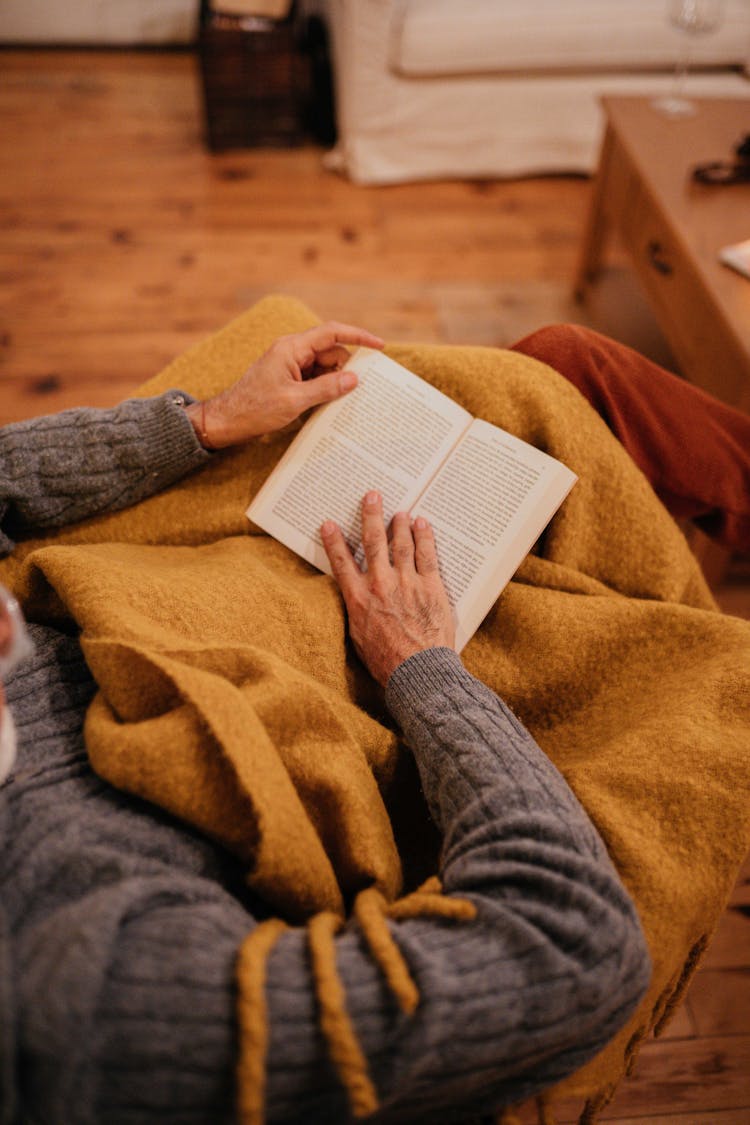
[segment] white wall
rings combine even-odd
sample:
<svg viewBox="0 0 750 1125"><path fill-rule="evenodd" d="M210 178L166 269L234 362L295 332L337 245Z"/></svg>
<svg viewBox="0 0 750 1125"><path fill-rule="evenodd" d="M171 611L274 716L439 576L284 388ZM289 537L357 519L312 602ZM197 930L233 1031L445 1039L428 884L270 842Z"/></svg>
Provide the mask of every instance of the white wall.
<svg viewBox="0 0 750 1125"><path fill-rule="evenodd" d="M7 43L157 44L188 43L194 40L199 8L198 0L67 0L0 0L0 41Z"/></svg>

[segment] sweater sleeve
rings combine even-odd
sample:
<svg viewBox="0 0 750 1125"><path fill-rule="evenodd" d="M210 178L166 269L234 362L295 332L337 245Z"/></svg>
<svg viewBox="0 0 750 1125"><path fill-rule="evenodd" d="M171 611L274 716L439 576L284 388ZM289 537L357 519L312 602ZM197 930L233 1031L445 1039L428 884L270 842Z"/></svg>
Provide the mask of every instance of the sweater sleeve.
<svg viewBox="0 0 750 1125"><path fill-rule="evenodd" d="M458 922L426 917L388 924L420 992L420 1003L411 1017L399 1012L355 922L336 942L336 960L349 1011L382 1106L372 1120L442 1122L520 1102L564 1078L601 1050L626 1021L645 992L650 974L649 956L636 912L594 827L561 775L504 703L466 671L455 652L435 648L408 659L390 678L386 700L414 751L430 810L444 835L441 875L445 893L468 899L478 908L475 920ZM318 1029L305 938L294 930L280 940L270 960L268 990L271 1021L268 1103L270 1120L347 1121L349 1112Z"/></svg>
<svg viewBox="0 0 750 1125"><path fill-rule="evenodd" d="M11 1120L15 1084L21 1106L51 1125L152 1125L166 1121L219 1124L233 1119L234 1072L237 1056L235 966L239 945L267 911L247 899L240 868L209 841L97 779L87 767L81 733L86 704L94 689L76 640L35 626L36 657L7 684L8 703L17 715L21 744L18 769L0 790L0 992L14 1017L0 1023L0 1092L0 1121ZM391 677L386 699L415 753L427 799L445 838L441 874L446 894L470 899L478 912L473 922L427 917L388 923L421 997L413 1015L402 1014L355 921L335 939L335 960L348 1011L380 1101L373 1122L458 1122L522 1100L570 1074L597 1052L624 1023L646 989L650 963L637 917L596 832L559 773L501 700L466 672L455 653L436 648L409 659ZM321 1032L306 930L292 928L276 944L268 962L267 1121L325 1125L350 1121L347 1099Z"/></svg>
<svg viewBox="0 0 750 1125"><path fill-rule="evenodd" d="M107 411L85 407L9 425L0 429L0 558L14 550L13 535L67 525L102 512L120 510L165 488L211 457L199 443L183 407L194 400L183 392L171 390L155 398L130 399Z"/></svg>

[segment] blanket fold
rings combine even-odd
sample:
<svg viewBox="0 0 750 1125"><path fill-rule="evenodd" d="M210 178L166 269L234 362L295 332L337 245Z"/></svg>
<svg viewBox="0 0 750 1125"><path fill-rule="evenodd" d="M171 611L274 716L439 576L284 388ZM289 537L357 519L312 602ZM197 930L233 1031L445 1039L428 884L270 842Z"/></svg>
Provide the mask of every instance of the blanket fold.
<svg viewBox="0 0 750 1125"><path fill-rule="evenodd" d="M127 510L24 542L0 567L0 580L15 588L29 616L74 620L100 691L87 716L86 740L93 767L114 785L152 801L223 843L246 861L249 882L289 921L303 921L324 910L341 916L359 892L373 885L388 903L400 896L414 857L400 853L389 810L395 804L425 816L416 776L401 768L404 753L378 693L347 649L343 608L333 582L251 527L242 513L291 439L285 432L223 455L167 491ZM683 537L633 463L579 393L554 372L529 358L493 349L408 346L390 349L393 356L477 414L547 451L579 474L579 483L463 654L466 667L504 697L561 770L594 821L637 905L655 966L650 992L637 1014L600 1056L562 1085L563 1093L589 1098L592 1111L610 1097L641 1040L682 992L731 890L749 840L750 623L720 615ZM140 390L144 396L177 386L201 398L232 382L278 335L309 327L316 319L303 305L286 298L269 298L177 360Z"/></svg>

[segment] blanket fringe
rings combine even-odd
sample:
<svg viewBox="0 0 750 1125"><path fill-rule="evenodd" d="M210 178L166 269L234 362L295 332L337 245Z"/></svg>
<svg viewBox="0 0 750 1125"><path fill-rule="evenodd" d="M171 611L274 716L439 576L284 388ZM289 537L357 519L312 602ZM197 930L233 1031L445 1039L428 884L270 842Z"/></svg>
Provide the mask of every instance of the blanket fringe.
<svg viewBox="0 0 750 1125"><path fill-rule="evenodd" d="M243 1125L262 1125L264 1118L267 1051L268 1047L268 1022L265 986L268 958L277 940L288 927L281 919L273 919L259 924L241 946L238 959L238 976L242 981L242 987L239 991L238 1012L240 1027L244 1045L238 1068L238 1100L239 1116Z"/></svg>
<svg viewBox="0 0 750 1125"><path fill-rule="evenodd" d="M335 965L335 934L343 927L343 920L333 913L323 912L314 916L308 924L308 937L320 1014L320 1025L328 1043L329 1053L340 1080L348 1093L351 1111L355 1117L365 1116L378 1108L378 1097L369 1075L367 1063L346 1008L344 990Z"/></svg>
<svg viewBox="0 0 750 1125"><path fill-rule="evenodd" d="M344 918L330 912L320 912L307 922L307 936L321 1027L334 1068L348 1097L351 1114L358 1119L378 1109L378 1096L347 1008L345 991L336 966L335 937L345 924ZM370 887L356 895L353 912L372 955L403 1012L410 1017L419 1004L419 991L408 970L407 964L388 926L387 919L402 920L424 916L442 917L448 920L469 921L476 917L476 907L469 901L443 895L440 880L433 876L415 891L394 903L389 903L378 889ZM279 936L290 927L277 918L260 924L241 946L237 970L241 983L239 1009L243 1048L238 1073L240 1119L243 1125L263 1125L265 1105L266 1066L268 1043L268 1017L265 990L268 957Z"/></svg>
<svg viewBox="0 0 750 1125"><path fill-rule="evenodd" d="M373 958L379 966L405 1014L410 1015L415 1011L419 1000L419 992L409 973L405 960L386 923L386 918L401 920L427 915L443 917L452 920L474 920L477 908L470 901L443 896L438 877L432 877L414 892L395 903L388 904L384 896L374 886L362 891L355 900L354 913L361 927Z"/></svg>
<svg viewBox="0 0 750 1125"><path fill-rule="evenodd" d="M654 1028L654 1036L659 1037L667 1026L684 997L688 986L709 942L709 934L703 934L693 945L684 964L682 972L675 986L668 997Z"/></svg>
<svg viewBox="0 0 750 1125"><path fill-rule="evenodd" d="M366 939L372 956L379 966L400 1006L405 1014L410 1015L415 1011L419 1001L419 992L411 977L399 947L394 941L386 922L387 903L384 897L376 888L372 887L360 893L355 901L354 912Z"/></svg>
<svg viewBox="0 0 750 1125"><path fill-rule="evenodd" d="M556 1125L556 1119L550 1099L546 1095L541 1095L536 1098L536 1104L538 1121L538 1125Z"/></svg>
<svg viewBox="0 0 750 1125"><path fill-rule="evenodd" d="M615 1084L602 1088L592 1097L587 1100L579 1119L579 1125L595 1125L604 1109L610 1104L614 1095L616 1088Z"/></svg>
<svg viewBox="0 0 750 1125"><path fill-rule="evenodd" d="M316 915L307 925L320 1011L320 1022L327 1041L330 1056L348 1096L351 1112L357 1118L378 1108L377 1094L370 1078L366 1060L357 1040L354 1028L346 1010L345 993L336 969L334 935L345 923L338 916L327 913ZM387 925L386 918L401 920L429 915L454 920L471 920L476 917L476 907L470 901L443 896L440 880L433 876L414 892L395 903L388 904L384 896L373 886L357 894L353 910L374 960L378 964L401 1008L408 1016L414 1013L419 1001L419 991L409 972L402 954Z"/></svg>
<svg viewBox="0 0 750 1125"><path fill-rule="evenodd" d="M397 920L427 915L462 921L472 921L476 916L476 906L468 900L443 895L441 881L434 875L411 894L388 906L388 916Z"/></svg>

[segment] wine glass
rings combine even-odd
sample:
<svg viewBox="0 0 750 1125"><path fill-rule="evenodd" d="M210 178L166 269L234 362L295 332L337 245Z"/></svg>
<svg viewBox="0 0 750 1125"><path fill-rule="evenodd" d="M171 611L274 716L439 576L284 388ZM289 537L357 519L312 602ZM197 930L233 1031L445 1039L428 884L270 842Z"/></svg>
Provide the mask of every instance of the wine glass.
<svg viewBox="0 0 750 1125"><path fill-rule="evenodd" d="M692 37L713 32L720 26L724 11L724 0L668 0L667 8L669 21L683 33L681 49L676 63L672 89L669 94L654 101L654 106L669 117L690 116L696 112L696 106L685 97L684 90L691 59Z"/></svg>

